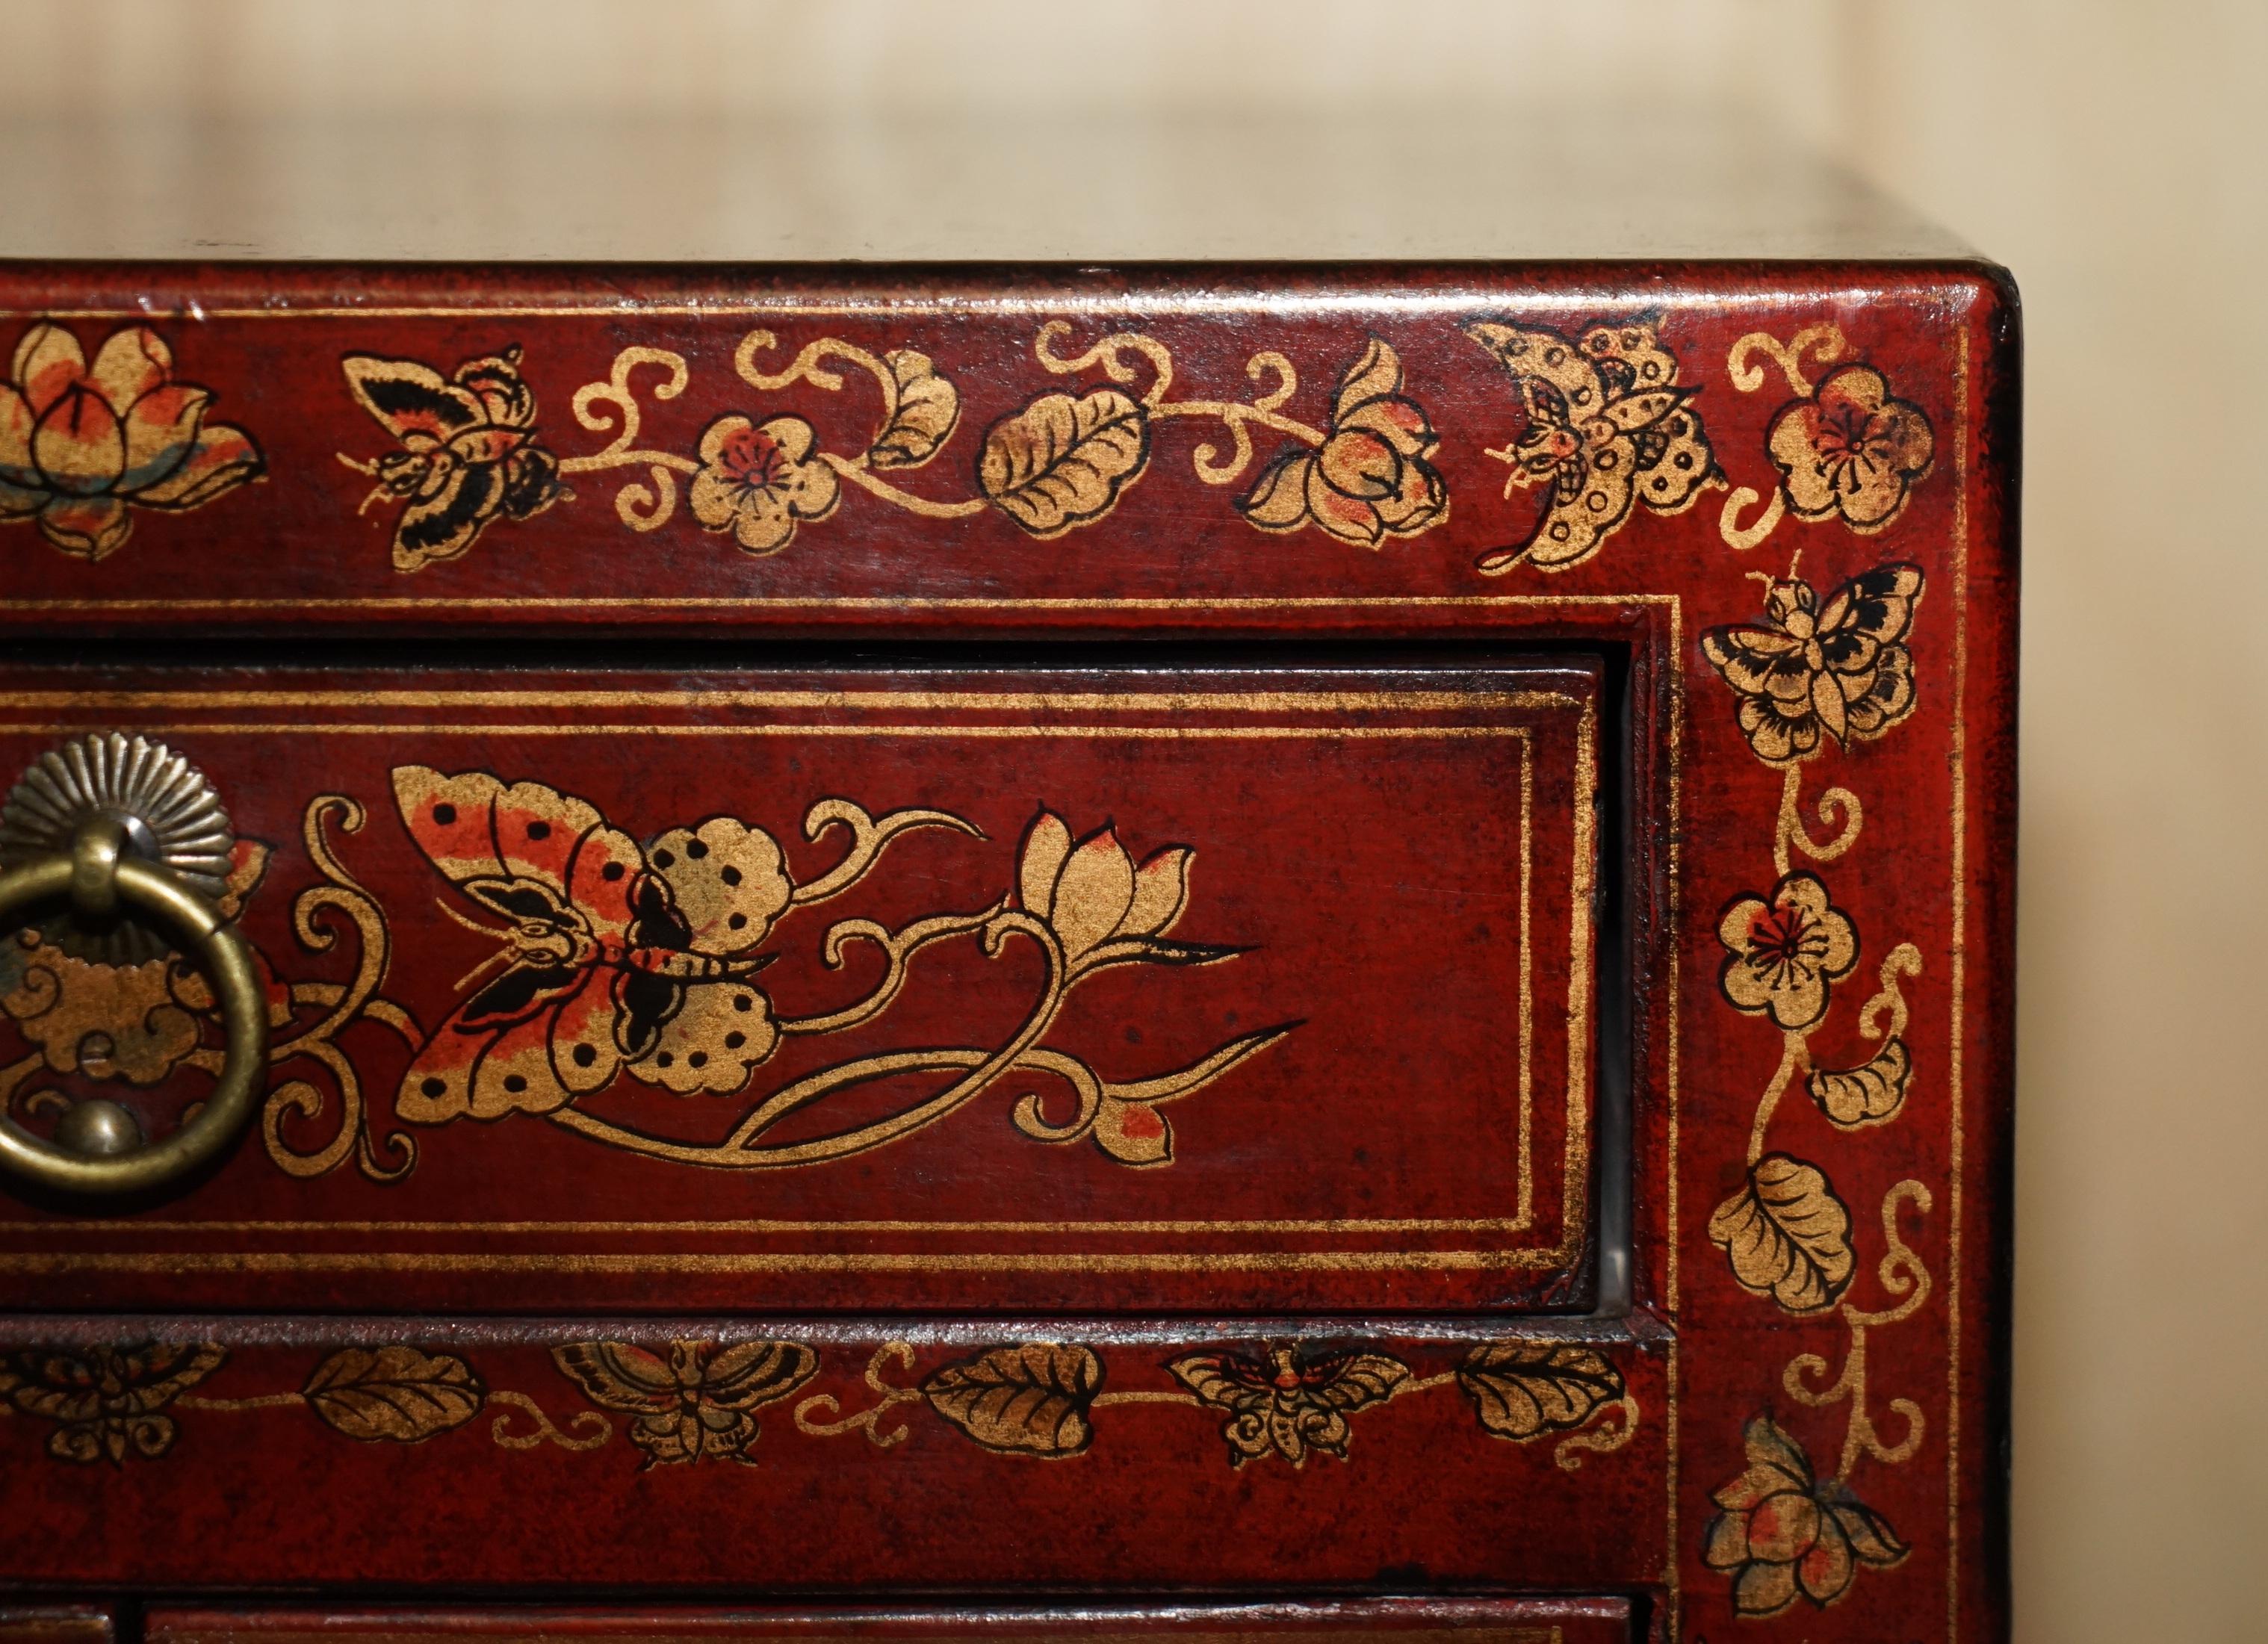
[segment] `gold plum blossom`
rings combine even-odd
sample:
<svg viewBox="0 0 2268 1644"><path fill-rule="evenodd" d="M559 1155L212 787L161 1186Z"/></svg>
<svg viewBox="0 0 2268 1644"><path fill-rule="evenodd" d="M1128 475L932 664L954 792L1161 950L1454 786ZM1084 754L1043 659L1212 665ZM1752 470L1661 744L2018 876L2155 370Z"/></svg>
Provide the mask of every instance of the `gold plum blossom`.
<svg viewBox="0 0 2268 1644"><path fill-rule="evenodd" d="M1885 528L1903 509L1911 487L1929 472L1934 440L1927 417L1917 405L1893 397L1887 378L1872 366L1854 363L1829 372L1809 398L1794 402L1778 412L1767 436L1768 452L1781 473L1790 509L1802 520L1817 521L1839 514L1852 530L1869 534Z"/></svg>
<svg viewBox="0 0 2268 1644"><path fill-rule="evenodd" d="M1830 984L1849 974L1858 963L1859 942L1855 925L1842 910L1831 905L1826 886L1815 874L1796 870L1781 878L1768 899L1752 894L1734 900L1719 917L1719 936L1729 954L1719 978L1726 998L1737 1009L1749 1014L1767 1013L1783 1031L1798 1031L1819 1021L1827 1009Z"/></svg>

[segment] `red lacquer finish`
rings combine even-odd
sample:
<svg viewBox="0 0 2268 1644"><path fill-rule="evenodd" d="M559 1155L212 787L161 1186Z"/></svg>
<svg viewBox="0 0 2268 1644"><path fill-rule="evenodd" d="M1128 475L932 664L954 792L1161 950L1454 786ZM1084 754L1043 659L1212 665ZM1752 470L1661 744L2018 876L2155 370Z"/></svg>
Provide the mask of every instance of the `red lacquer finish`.
<svg viewBox="0 0 2268 1644"><path fill-rule="evenodd" d="M2001 1634L2014 810L2015 349L2013 295L1992 269L1916 263L932 273L13 268L0 619L26 642L0 689L7 770L94 729L160 739L210 774L241 839L231 906L269 968L276 1055L261 1126L202 1181L96 1211L26 1197L0 1222L0 1266L25 1311L0 1320L9 1580L173 1589L367 1589L935 1603L906 1633L989 1627L981 1603L1067 1594L1187 1631L1159 1595L1563 1597L1562 1637L1988 1640ZM37 1129L66 1096L114 1095L159 1127L210 1086L219 1030L194 979L85 968L18 937L5 961L10 1112ZM173 1615L181 1639L314 1623ZM434 1636L526 1626L502 1611L416 1621ZM653 1630L766 1629L672 1611Z"/></svg>
<svg viewBox="0 0 2268 1644"><path fill-rule="evenodd" d="M156 1611L147 1618L145 1636L160 1644L309 1644L317 1638L423 1644L536 1644L537 1640L571 1640L594 1644L918 1644L968 1639L1048 1644L1080 1640L1179 1640L1187 1644L1325 1644L1349 1638L1391 1640L1397 1644L1629 1644L1639 1638L1630 1603L1618 1598L1515 1598L1220 1605L1177 1603L1144 1610L1081 1607L949 1611L577 1610L316 1611L283 1609Z"/></svg>

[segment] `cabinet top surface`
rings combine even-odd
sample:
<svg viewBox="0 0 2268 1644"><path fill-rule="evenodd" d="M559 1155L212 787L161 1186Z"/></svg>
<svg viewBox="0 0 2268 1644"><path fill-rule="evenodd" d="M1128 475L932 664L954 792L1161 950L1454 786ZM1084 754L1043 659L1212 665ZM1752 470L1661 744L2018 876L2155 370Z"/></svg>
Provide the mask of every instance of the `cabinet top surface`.
<svg viewBox="0 0 2268 1644"><path fill-rule="evenodd" d="M1752 259L1884 261L1970 255L1962 242L1806 153L1799 143L1721 119L1668 114L1619 116L1593 130L1505 110L1379 107L1313 114L1204 108L1131 120L989 113L826 120L755 115L608 119L421 112L412 116L162 113L63 122L34 118L0 124L0 152L18 187L0 225L0 257L77 260L550 261L734 263L842 261L1109 262Z"/></svg>

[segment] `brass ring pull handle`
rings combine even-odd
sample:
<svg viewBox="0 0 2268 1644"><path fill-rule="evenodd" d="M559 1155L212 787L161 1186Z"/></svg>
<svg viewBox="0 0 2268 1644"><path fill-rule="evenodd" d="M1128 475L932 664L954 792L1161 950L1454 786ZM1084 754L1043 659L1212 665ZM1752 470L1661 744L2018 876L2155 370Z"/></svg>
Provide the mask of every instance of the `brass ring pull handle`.
<svg viewBox="0 0 2268 1644"><path fill-rule="evenodd" d="M121 1194L150 1189L185 1176L215 1154L247 1123L258 1101L267 1062L267 1008L250 946L212 903L168 869L128 855L129 818L97 814L79 822L67 852L44 853L0 874L0 931L15 928L26 909L67 899L75 915L93 922L114 921L122 910L146 914L179 937L202 964L221 1010L225 1039L225 1063L215 1089L188 1123L157 1141L144 1143L133 1116L117 1104L98 1099L77 1103L58 1120L55 1142L44 1141L0 1115L0 1168L44 1186L85 1194Z"/></svg>

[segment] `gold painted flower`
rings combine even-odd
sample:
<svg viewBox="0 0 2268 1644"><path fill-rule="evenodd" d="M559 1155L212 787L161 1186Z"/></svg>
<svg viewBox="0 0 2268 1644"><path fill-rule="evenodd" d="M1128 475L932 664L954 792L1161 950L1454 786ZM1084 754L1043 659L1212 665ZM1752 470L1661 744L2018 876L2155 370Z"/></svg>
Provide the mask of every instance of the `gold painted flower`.
<svg viewBox="0 0 2268 1644"><path fill-rule="evenodd" d="M1074 842L1064 819L1042 808L1026 832L1019 858L1019 899L1022 909L1049 925L1061 943L1066 963L1082 970L1136 959L1193 965L1233 956L1233 949L1162 940L1186 908L1192 848L1172 844L1154 852L1138 867L1108 825Z"/></svg>
<svg viewBox="0 0 2268 1644"><path fill-rule="evenodd" d="M1902 1562L1909 1550L1881 1516L1861 1503L1839 1479L1817 1480L1803 1450L1767 1415L1758 1415L1744 1429L1747 1472L1712 1494L1719 1512L1707 1526L1703 1553L1705 1563L1732 1576L1735 1611L1744 1618L1761 1618L1780 1614L1800 1596L1822 1609L1846 1596L1860 1564L1883 1569Z"/></svg>
<svg viewBox="0 0 2268 1644"><path fill-rule="evenodd" d="M146 1087L158 1083L201 1046L205 1027L219 1019L217 1004L203 974L174 952L134 965L114 965L77 958L47 941L37 928L28 928L0 941L0 1006L51 1072ZM269 848L257 840L239 840L218 906L225 917L234 918L264 875ZM270 1026L282 1028L291 1022L288 994L255 949L255 965L268 996Z"/></svg>
<svg viewBox="0 0 2268 1644"><path fill-rule="evenodd" d="M1880 736L1911 715L1916 703L1912 657L1905 641L1924 589L1923 573L1915 564L1892 563L1877 567L1837 587L1822 607L1810 584L1792 578L1773 583L1767 598L1765 622L1712 628L1701 637L1704 654L1740 698L1737 721L1755 752L1767 762L1784 765L1808 758L1830 737L1842 745Z"/></svg>
<svg viewBox="0 0 2268 1644"><path fill-rule="evenodd" d="M1314 451L1292 448L1271 461L1236 506L1255 525L1285 532L1312 523L1341 541L1377 548L1387 536L1414 536L1447 519L1449 502L1441 476L1429 459L1440 444L1422 407L1402 393L1403 372L1394 349L1373 337L1363 356L1344 373L1335 391L1330 424L1322 444Z"/></svg>
<svg viewBox="0 0 2268 1644"><path fill-rule="evenodd" d="M552 1354L559 1368L600 1406L634 1415L628 1435L647 1457L645 1466L692 1464L706 1459L728 1459L754 1465L749 1451L760 1432L753 1410L786 1397L817 1373L818 1357L809 1347L792 1341L756 1339L730 1345L683 1339L669 1343L666 1357L626 1342L587 1342L559 1346Z"/></svg>
<svg viewBox="0 0 2268 1644"><path fill-rule="evenodd" d="M51 545L76 557L99 561L122 545L131 533L129 506L180 512L198 507L261 474L264 459L243 429L203 421L213 394L205 388L173 380L171 350L156 332L144 326L119 329L104 341L91 365L72 332L45 321L28 329L15 349L8 383L0 384L0 520L35 519Z"/></svg>
<svg viewBox="0 0 2268 1644"><path fill-rule="evenodd" d="M766 555L783 550L792 539L799 521L824 519L839 501L839 481L826 462L813 459L816 435L810 422L798 416L781 416L758 425L740 415L726 415L711 422L700 439L698 455L702 466L689 486L689 506L697 521L711 532L731 531L741 549L753 554Z"/></svg>
<svg viewBox="0 0 2268 1644"><path fill-rule="evenodd" d="M0 1353L0 1396L15 1413L58 1424L47 1442L49 1452L57 1458L86 1464L106 1460L119 1466L130 1453L152 1459L168 1450L177 1434L174 1420L161 1413L173 1399L218 1369L227 1355L217 1344L144 1343L130 1346L97 1345L82 1349L29 1347Z"/></svg>
<svg viewBox="0 0 2268 1644"><path fill-rule="evenodd" d="M1379 1354L1309 1353L1286 1342L1270 1345L1265 1361L1226 1350L1184 1357L1167 1368L1202 1402L1228 1414L1221 1432L1228 1443L1233 1468L1274 1451L1299 1469L1313 1450L1329 1453L1344 1461L1351 1435L1348 1414L1390 1398L1411 1374L1405 1363Z"/></svg>
<svg viewBox="0 0 2268 1644"><path fill-rule="evenodd" d="M1859 960L1859 939L1854 921L1830 903L1827 888L1816 876L1799 870L1782 877L1768 899L1752 894L1733 900L1720 917L1719 937L1729 954L1719 978L1724 994L1735 1008L1748 1014L1768 1013L1778 1026L1791 1032L1811 1026L1826 1013L1831 983L1851 973Z"/></svg>
<svg viewBox="0 0 2268 1644"><path fill-rule="evenodd" d="M1903 509L1911 488L1927 473L1933 460L1933 437L1928 418L1917 405L1892 397L1887 379L1871 365L1848 363L1827 374L1810 398L1790 404L1778 414L1766 437L1769 454L1781 473L1790 508L1800 518L1816 521L1838 513L1853 530L1869 533L1885 528Z"/></svg>

